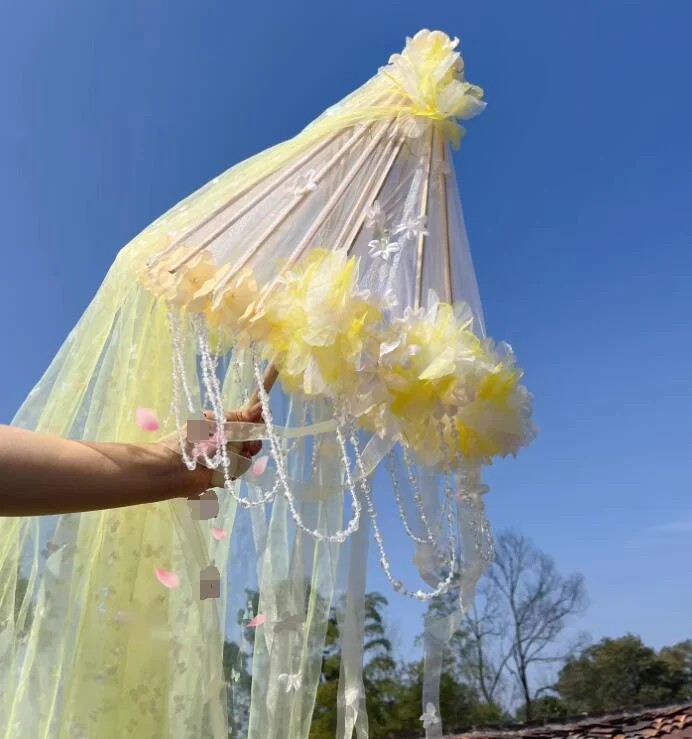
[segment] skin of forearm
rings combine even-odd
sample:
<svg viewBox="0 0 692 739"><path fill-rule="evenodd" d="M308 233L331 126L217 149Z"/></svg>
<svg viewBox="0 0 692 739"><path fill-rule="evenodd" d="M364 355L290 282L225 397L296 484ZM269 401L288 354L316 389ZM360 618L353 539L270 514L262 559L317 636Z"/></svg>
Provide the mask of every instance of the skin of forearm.
<svg viewBox="0 0 692 739"><path fill-rule="evenodd" d="M160 444L99 443L66 439L7 426L0 426L0 516L46 515L105 509L156 502L177 497L187 497L201 492L210 485L211 471L201 466L192 471L187 470L178 454Z"/></svg>

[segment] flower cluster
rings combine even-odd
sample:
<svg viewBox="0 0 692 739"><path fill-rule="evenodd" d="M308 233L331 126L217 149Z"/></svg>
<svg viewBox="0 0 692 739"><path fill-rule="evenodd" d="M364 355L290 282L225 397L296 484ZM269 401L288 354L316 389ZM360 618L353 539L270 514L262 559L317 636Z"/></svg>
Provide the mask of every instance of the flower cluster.
<svg viewBox="0 0 692 739"><path fill-rule="evenodd" d="M457 143L463 131L454 119L469 119L483 111L486 105L482 100L483 89L464 80L464 68L462 56L455 50L459 42L458 38L452 39L442 32L423 30L407 40L406 46L401 54L394 54L381 72L390 80L394 88L408 100L410 107L410 115L403 123L410 136L419 136L432 120L446 125L453 140Z"/></svg>
<svg viewBox="0 0 692 739"><path fill-rule="evenodd" d="M283 274L260 310L258 306L260 290L251 272L246 270L219 291L215 267L207 256L196 256L178 276L166 272L158 285L159 294L172 303L205 316L209 330L234 342L252 337L279 371L282 383L288 391L328 397L355 417L363 428L381 436L400 436L414 451L421 462L433 466L455 464L460 460L489 463L494 457L514 454L532 439L531 397L523 385L511 347L479 338L473 331L473 316L467 304L452 305L439 301L431 291L425 309L406 308L401 318L391 318L391 305L384 299L359 289L359 260L346 254L345 250L314 249L292 269Z"/></svg>
<svg viewBox="0 0 692 739"><path fill-rule="evenodd" d="M373 340L382 315L380 309L369 293L358 290L358 262L341 250L313 249L297 268L283 275L279 289L275 290L263 311L254 317L254 322L264 324L266 337L265 352L280 370L283 384L290 390L300 390L309 395L349 396L355 392L358 381L358 370L364 350Z"/></svg>
<svg viewBox="0 0 692 739"><path fill-rule="evenodd" d="M210 338L213 344L229 345L233 342L250 336L250 319L253 307L259 295L258 287L251 271L246 269L219 289L219 268L209 251L205 250L189 258L189 248L181 245L152 265L141 270L138 276L140 284L156 296L162 298L171 304L195 313L203 313L210 333Z"/></svg>
<svg viewBox="0 0 692 739"><path fill-rule="evenodd" d="M432 465L456 464L459 453L465 460L489 463L494 457L514 454L532 439L531 397L520 383L521 375L510 347L482 340L473 332L473 317L466 303L455 306L440 302L432 292L426 309L406 310L401 318L388 320L386 306L372 295L358 289L358 260L341 252L315 248L299 266L282 278L282 283L256 321L264 323L265 355L277 365L285 388L311 395L324 395L347 407L365 429L383 435L401 435L422 462Z"/></svg>
<svg viewBox="0 0 692 739"><path fill-rule="evenodd" d="M466 460L490 463L493 457L514 454L532 439L535 431L531 421L531 397L520 383L522 373L515 365L515 359L510 347L502 344L497 350L490 341L481 341L472 330L473 317L467 304L452 305L440 302L431 293L428 309L414 311L407 307L402 318L393 320L385 340L380 345L378 375L385 389L385 400L362 415L361 422L368 429L383 434L398 431L424 464L455 464L459 453Z"/></svg>

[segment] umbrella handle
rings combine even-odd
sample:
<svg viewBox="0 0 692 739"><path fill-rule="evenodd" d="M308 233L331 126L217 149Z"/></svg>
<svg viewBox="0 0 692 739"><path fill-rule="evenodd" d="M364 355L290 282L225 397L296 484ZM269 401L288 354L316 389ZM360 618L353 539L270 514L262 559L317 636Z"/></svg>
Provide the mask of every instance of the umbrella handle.
<svg viewBox="0 0 692 739"><path fill-rule="evenodd" d="M269 393L278 378L279 372L274 364L270 363L265 371L263 378L263 383L265 391ZM255 389L253 393L246 404L245 408L249 408L256 404L259 400L259 389Z"/></svg>

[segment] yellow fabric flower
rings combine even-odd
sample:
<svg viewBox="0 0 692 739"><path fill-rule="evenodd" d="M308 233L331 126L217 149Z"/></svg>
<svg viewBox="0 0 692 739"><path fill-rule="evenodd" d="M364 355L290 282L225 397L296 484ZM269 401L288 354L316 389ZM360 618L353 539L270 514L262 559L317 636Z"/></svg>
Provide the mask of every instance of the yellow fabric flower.
<svg viewBox="0 0 692 739"><path fill-rule="evenodd" d="M485 359L482 368L477 374L477 383L471 400L461 408L455 420L459 449L468 458L474 457L488 464L496 456L515 455L521 447L528 445L536 435L536 428L531 419L531 396L521 383L522 371L515 366L515 357L509 345L502 344L497 348L488 340L484 346Z"/></svg>
<svg viewBox="0 0 692 739"><path fill-rule="evenodd" d="M366 293L357 292L359 262L354 258L348 258L346 252L314 248L299 267L283 276L281 285L273 294L259 318L267 328L267 353L278 366L283 384L289 389L303 391L309 395L325 394L345 398L353 395L357 382L359 357L373 334L382 314Z"/></svg>
<svg viewBox="0 0 692 739"><path fill-rule="evenodd" d="M217 267L210 253L205 250L178 268L172 276L172 282L166 282L167 286L163 295L170 303L196 311L202 311L206 306L206 301L193 301L194 296L206 282L216 274ZM180 248L176 250L170 258L165 260L165 269L170 270L171 266L179 260L180 256L188 253L188 248Z"/></svg>
<svg viewBox="0 0 692 739"><path fill-rule="evenodd" d="M472 316L468 306L439 303L432 294L428 310L406 311L403 318L393 323L388 341L382 345L380 373L389 397L388 408L380 404L368 409L359 420L365 428L380 433L391 433L394 425L422 464L428 465L459 464L459 453L465 462L490 463L494 457L514 454L532 439L535 431L531 421L530 395L520 383L521 373L514 365L514 354L505 344L496 349L490 341L483 342L472 332Z"/></svg>
<svg viewBox="0 0 692 739"><path fill-rule="evenodd" d="M227 345L233 340L242 340L247 343L247 327L248 319L259 293L257 284L250 269L245 269L217 295L215 291L218 281L216 274L205 281L193 295L187 306L188 310L204 313L211 340Z"/></svg>
<svg viewBox="0 0 692 739"><path fill-rule="evenodd" d="M422 30L412 38L407 39L406 47L401 54L394 54L382 72L392 83L395 89L406 97L410 103L409 116L414 120L408 121L404 112L403 121L404 129L414 136L420 135L426 127L420 120L434 121L450 138L456 146L464 130L454 119L469 119L483 111L486 105L482 100L484 90L465 81L463 61L456 49L460 41L438 31Z"/></svg>
<svg viewBox="0 0 692 739"><path fill-rule="evenodd" d="M393 438L400 436L414 451L418 460L425 465L456 465L460 462L490 463L494 457L515 454L536 435L531 419L531 397L520 382L522 376L510 347L480 340L472 331L473 317L468 305L442 303L430 292L427 309L405 310L403 317L384 325L381 300L358 288L358 261L342 250L313 249L294 269L286 273L261 310L256 311L261 291L250 269L245 270L217 294L217 266L206 251L184 265L174 276L168 271L184 252L181 247L140 277L151 290L175 304L204 315L213 345L256 341L278 369L286 390L337 398L366 431Z"/></svg>
<svg viewBox="0 0 692 739"><path fill-rule="evenodd" d="M472 316L467 306L454 307L434 301L428 310L406 311L403 318L394 322L394 339L382 347L381 358L383 379L391 397L391 411L407 423L418 423L420 418L431 414L438 418L465 402L466 378L473 370L482 349L481 343L472 331Z"/></svg>

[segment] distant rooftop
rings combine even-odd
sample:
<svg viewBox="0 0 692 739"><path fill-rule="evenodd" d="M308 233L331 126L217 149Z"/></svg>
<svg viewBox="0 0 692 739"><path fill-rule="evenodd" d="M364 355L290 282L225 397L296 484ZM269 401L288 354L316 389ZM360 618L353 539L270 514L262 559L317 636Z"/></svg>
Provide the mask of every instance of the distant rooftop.
<svg viewBox="0 0 692 739"><path fill-rule="evenodd" d="M480 729L465 733L448 736L444 739L656 739L660 737L667 739L692 739L692 703L678 705L607 713L599 716L591 715L580 718L573 718L560 722L547 722L540 725L521 725L499 729Z"/></svg>

